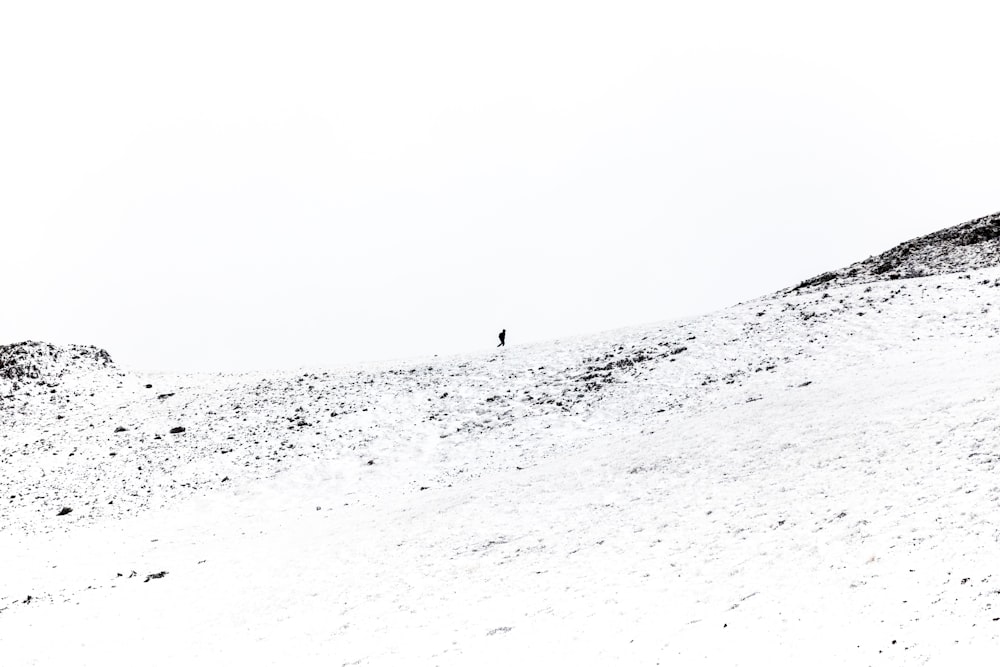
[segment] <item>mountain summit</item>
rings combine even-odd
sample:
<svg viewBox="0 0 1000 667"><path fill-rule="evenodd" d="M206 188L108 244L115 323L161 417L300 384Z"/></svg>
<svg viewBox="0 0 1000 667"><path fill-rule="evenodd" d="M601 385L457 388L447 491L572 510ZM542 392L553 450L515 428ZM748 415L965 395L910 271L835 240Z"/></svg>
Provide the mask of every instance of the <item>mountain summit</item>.
<svg viewBox="0 0 1000 667"><path fill-rule="evenodd" d="M970 271L1000 265L1000 212L998 212L904 242L887 251L839 270L826 272L804 281L791 291L806 291L820 288L825 289L849 285Z"/></svg>

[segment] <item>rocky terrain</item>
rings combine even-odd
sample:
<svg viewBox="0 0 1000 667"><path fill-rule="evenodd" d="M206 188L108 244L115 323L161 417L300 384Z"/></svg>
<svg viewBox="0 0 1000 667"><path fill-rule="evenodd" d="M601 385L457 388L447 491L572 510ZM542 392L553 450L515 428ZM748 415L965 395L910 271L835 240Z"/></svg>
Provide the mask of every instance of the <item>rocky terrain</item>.
<svg viewBox="0 0 1000 667"><path fill-rule="evenodd" d="M811 290L891 280L905 279L970 271L1000 265L1000 213L994 213L971 221L902 243L892 249L839 270L824 272L797 285L792 291Z"/></svg>
<svg viewBox="0 0 1000 667"><path fill-rule="evenodd" d="M20 343L0 346L0 394L10 395L29 385L50 389L56 387L65 377L70 376L74 379L93 374L107 374L109 370L113 373L113 363L110 356L106 351L90 346L73 345L61 346L37 342L27 341ZM32 395L31 390L24 392L25 397Z"/></svg>

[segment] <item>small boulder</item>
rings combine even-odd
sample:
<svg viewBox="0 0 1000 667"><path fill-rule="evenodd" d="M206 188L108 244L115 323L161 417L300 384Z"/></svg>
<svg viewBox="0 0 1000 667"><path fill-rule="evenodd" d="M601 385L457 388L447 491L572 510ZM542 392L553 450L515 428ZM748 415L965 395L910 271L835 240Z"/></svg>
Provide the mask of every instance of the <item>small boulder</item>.
<svg viewBox="0 0 1000 667"><path fill-rule="evenodd" d="M63 507L57 514L57 516L63 516L68 514L72 512L72 509L68 507Z"/></svg>
<svg viewBox="0 0 1000 667"><path fill-rule="evenodd" d="M181 426L176 426L178 427L171 428L169 432L171 434L178 434L186 432L186 428Z"/></svg>

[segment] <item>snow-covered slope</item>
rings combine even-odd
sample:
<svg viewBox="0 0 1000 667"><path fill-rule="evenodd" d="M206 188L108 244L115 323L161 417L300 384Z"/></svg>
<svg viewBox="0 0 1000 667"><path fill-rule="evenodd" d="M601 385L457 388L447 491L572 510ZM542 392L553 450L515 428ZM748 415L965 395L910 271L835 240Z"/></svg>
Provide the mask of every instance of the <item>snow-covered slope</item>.
<svg viewBox="0 0 1000 667"><path fill-rule="evenodd" d="M0 398L0 654L4 665L212 664L423 665L516 664L993 664L1000 641L1000 416L1000 269L994 266L964 272L783 292L694 319L460 357L282 374L179 376L124 373L114 368L43 371Z"/></svg>

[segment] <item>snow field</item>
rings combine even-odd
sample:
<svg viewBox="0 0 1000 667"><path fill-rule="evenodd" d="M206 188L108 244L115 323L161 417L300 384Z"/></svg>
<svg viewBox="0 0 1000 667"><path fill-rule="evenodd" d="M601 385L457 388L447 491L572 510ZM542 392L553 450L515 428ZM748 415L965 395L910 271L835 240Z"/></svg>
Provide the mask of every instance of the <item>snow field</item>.
<svg viewBox="0 0 1000 667"><path fill-rule="evenodd" d="M769 296L690 320L462 357L290 374L192 377L137 375L56 389L67 400L49 410L50 395L20 395L1 412L4 487L11 489L0 515L0 653L10 665L207 664L565 664L994 664L1000 619L997 406L1000 402L999 270Z"/></svg>

